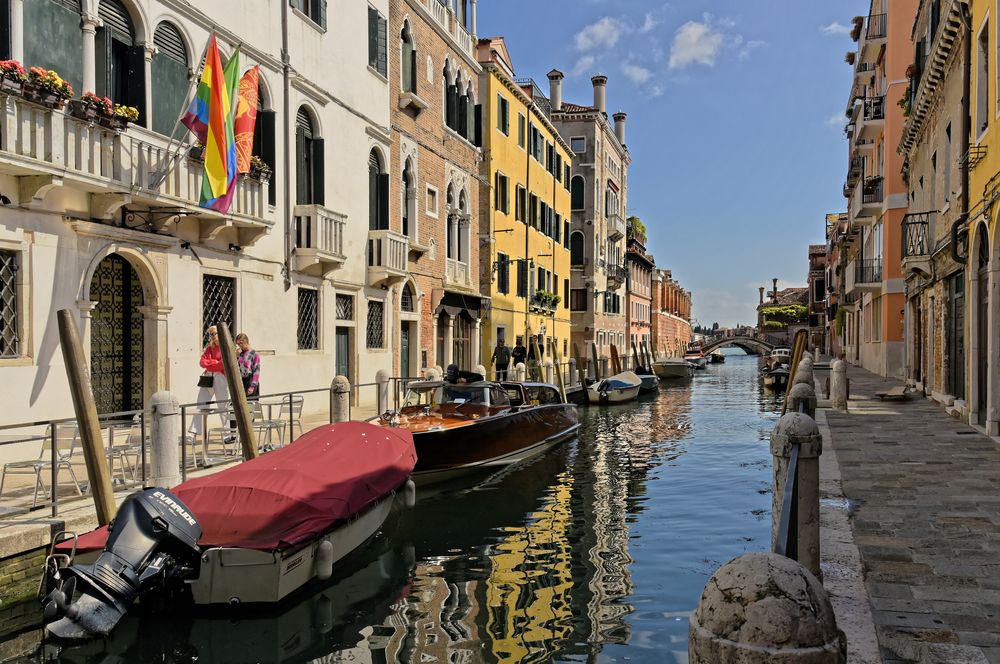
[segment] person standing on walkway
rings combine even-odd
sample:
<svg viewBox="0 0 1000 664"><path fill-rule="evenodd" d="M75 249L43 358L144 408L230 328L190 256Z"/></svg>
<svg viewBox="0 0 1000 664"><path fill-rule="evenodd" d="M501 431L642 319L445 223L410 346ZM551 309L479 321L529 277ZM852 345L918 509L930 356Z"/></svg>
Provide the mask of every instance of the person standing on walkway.
<svg viewBox="0 0 1000 664"><path fill-rule="evenodd" d="M237 361L240 369L244 390L249 400L258 400L260 392L259 384L260 366L260 357L251 346L248 337L245 333L239 333L235 340L239 350Z"/></svg>
<svg viewBox="0 0 1000 664"><path fill-rule="evenodd" d="M509 365L511 358L511 351L505 344L505 340L501 337L497 339L497 344L491 358L491 364L495 364L496 368L496 379L499 381L507 380L507 374Z"/></svg>
<svg viewBox="0 0 1000 664"><path fill-rule="evenodd" d="M225 404L208 404L215 401L227 401L229 397L228 387L225 376L221 355L221 349L218 343L218 333L216 325L207 328L207 342L200 359L200 366L203 372L198 381L199 390L197 401L203 409L224 409ZM203 419L200 414L195 414L192 418L188 433L195 436L202 435ZM227 418L224 410L218 414L224 427L227 422Z"/></svg>
<svg viewBox="0 0 1000 664"><path fill-rule="evenodd" d="M526 362L527 350L523 344L522 337L518 336L516 339L516 344L512 351L512 361L515 367L520 363L522 364Z"/></svg>

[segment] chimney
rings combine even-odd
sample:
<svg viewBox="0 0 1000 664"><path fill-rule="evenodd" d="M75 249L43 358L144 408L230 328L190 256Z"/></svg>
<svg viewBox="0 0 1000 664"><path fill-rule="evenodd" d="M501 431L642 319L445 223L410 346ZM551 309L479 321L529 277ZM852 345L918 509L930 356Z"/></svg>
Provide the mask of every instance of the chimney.
<svg viewBox="0 0 1000 664"><path fill-rule="evenodd" d="M625 125L627 116L625 112L620 111L612 115L615 123L615 132L620 144L625 145Z"/></svg>
<svg viewBox="0 0 1000 664"><path fill-rule="evenodd" d="M776 302L778 301L778 294L777 283L778 279L773 277L772 281L773 285L772 296L773 301Z"/></svg>
<svg viewBox="0 0 1000 664"><path fill-rule="evenodd" d="M765 287L761 286L760 288L759 286L759 304L763 306L764 300L764 295Z"/></svg>
<svg viewBox="0 0 1000 664"><path fill-rule="evenodd" d="M561 95L562 89L562 81L564 74L557 69L553 69L547 74L550 84L550 106L552 111L562 111L562 99Z"/></svg>
<svg viewBox="0 0 1000 664"><path fill-rule="evenodd" d="M594 90L594 105L600 113L605 113L606 109L606 91L607 77L601 74L599 74L591 78Z"/></svg>

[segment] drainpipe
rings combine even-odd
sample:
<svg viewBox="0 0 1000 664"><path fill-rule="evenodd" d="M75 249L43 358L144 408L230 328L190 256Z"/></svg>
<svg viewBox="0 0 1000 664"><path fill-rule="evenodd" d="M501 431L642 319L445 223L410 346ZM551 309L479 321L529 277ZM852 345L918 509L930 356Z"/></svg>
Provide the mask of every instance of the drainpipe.
<svg viewBox="0 0 1000 664"><path fill-rule="evenodd" d="M291 190L290 111L290 57L288 47L288 2L282 2L282 47L281 51L283 86L283 147L285 203L284 208L284 257L283 276L284 288L287 292L291 286L291 250L292 228L292 197Z"/></svg>
<svg viewBox="0 0 1000 664"><path fill-rule="evenodd" d="M965 59L963 70L963 85L961 146L962 154L966 156L962 163L961 174L961 215L951 227L951 256L954 261L964 265L967 260L968 256L961 256L959 248L959 239L964 233L967 238L967 229L965 229L969 214L969 194L970 144L971 122L970 114L971 104L970 96L971 92L972 25L968 5L963 5L961 10L963 22L963 55Z"/></svg>

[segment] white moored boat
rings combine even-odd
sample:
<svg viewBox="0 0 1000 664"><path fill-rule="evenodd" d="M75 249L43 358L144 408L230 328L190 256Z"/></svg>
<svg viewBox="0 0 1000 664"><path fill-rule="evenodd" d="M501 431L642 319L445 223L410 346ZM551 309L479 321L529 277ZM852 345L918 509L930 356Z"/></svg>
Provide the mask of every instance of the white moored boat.
<svg viewBox="0 0 1000 664"><path fill-rule="evenodd" d="M588 387L590 403L605 404L623 403L634 400L637 396L642 384L641 380L634 372L626 371L597 382Z"/></svg>
<svg viewBox="0 0 1000 664"><path fill-rule="evenodd" d="M693 369L689 362L681 358L672 358L654 362L652 368L657 377L662 380L684 378L691 377Z"/></svg>

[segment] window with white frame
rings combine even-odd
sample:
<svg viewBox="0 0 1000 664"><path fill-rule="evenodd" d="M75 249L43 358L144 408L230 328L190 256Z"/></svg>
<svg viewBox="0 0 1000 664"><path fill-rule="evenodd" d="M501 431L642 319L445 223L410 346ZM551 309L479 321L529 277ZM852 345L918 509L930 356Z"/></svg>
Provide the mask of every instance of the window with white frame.
<svg viewBox="0 0 1000 664"><path fill-rule="evenodd" d="M571 137L571 148L574 153L578 155L583 155L586 151L586 137Z"/></svg>
<svg viewBox="0 0 1000 664"><path fill-rule="evenodd" d="M509 214L509 178L498 171L495 175L495 209L504 214Z"/></svg>
<svg viewBox="0 0 1000 664"><path fill-rule="evenodd" d="M497 93L497 129L505 135L509 136L509 102L501 93Z"/></svg>
<svg viewBox="0 0 1000 664"><path fill-rule="evenodd" d="M18 295L17 287L18 257L17 253L12 251L0 251L0 358L15 358L20 356Z"/></svg>
<svg viewBox="0 0 1000 664"><path fill-rule="evenodd" d="M437 218L438 214L438 192L437 188L431 185L427 185L425 199L425 211L429 216Z"/></svg>

